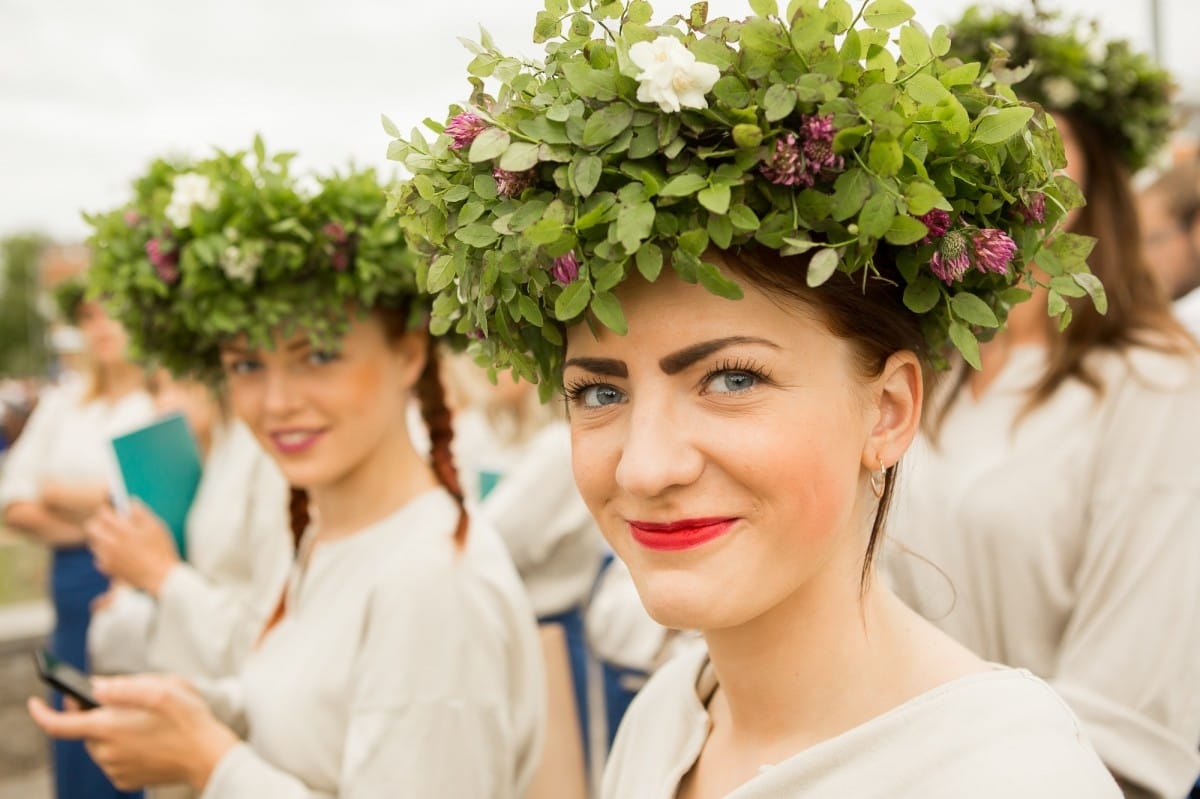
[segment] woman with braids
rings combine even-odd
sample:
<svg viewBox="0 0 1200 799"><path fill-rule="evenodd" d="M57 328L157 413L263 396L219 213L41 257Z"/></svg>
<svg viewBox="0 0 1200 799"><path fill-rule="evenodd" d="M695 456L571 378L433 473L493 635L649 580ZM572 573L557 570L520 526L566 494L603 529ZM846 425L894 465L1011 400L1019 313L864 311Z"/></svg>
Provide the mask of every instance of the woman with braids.
<svg viewBox="0 0 1200 799"><path fill-rule="evenodd" d="M395 224L383 218L384 195L372 172L328 177L312 198L299 195L284 157L268 158L257 141L252 165L241 152L200 162L184 175L158 163L141 182L130 215L150 219L146 259L114 259L96 281L117 312L128 314L138 346L176 372L204 372L224 378L233 409L295 487L293 515L310 517L279 609L237 678L197 690L177 679L145 675L94 681L100 709L57 714L35 700L32 715L53 736L85 739L96 760L119 786L187 781L206 798L523 797L540 747L542 684L534 618L503 544L491 529L467 519L449 449L452 436L439 380L437 350L422 324L426 312L414 299L412 272ZM431 463L415 451L406 423L405 405L416 392L432 443ZM126 224L119 215L98 224Z"/></svg>
<svg viewBox="0 0 1200 799"><path fill-rule="evenodd" d="M1088 204L1070 217L1067 229L1097 238L1087 263L1107 290L1107 313L1102 315L1084 300L1066 300L1086 287L1052 258L1037 259L1051 284L1010 314L1009 326L982 349L982 370L961 369L934 400L929 435L916 449L892 524L894 540L912 553L889 558L896 590L919 611L982 658L1032 670L1065 698L1128 797L1182 797L1200 773L1200 474L1194 463L1200 447L1200 357L1142 256L1137 213L1129 179L1166 140L1171 116L1168 76L1122 41L1098 46L1046 15L985 14L973 9L952 29L953 48L965 60L989 60L993 43L1012 54L1003 70L1031 71L1013 90L1052 111L1064 141L1067 172L1080 186ZM1061 333L1044 312L1070 306L1073 322Z"/></svg>
<svg viewBox="0 0 1200 799"><path fill-rule="evenodd" d="M934 54L946 46L944 29L926 34L901 2L868 4L860 28L849 3L796 3L786 20L766 1L745 21L705 20L702 7L654 28L646 2L616 10L607 4L564 21L541 14L536 36L553 39L544 63L508 72L496 99L477 97L454 114L432 146L417 138L392 145L415 175L396 203L408 233L434 256L425 288L438 292L432 326L475 332L480 356L564 388L571 430L573 470L581 494L653 617L668 628L701 630L708 650L675 658L649 679L623 720L602 782L604 799L958 798L1109 799L1118 791L1063 702L1039 678L977 658L903 605L872 572L897 469L921 421L925 365L947 359L949 344L975 360L978 330L997 327L1062 213L1070 182L1055 175L1058 142L1044 113ZM1019 213L1036 192L1053 198L1042 220ZM1050 247L1077 271L1076 239L1060 237ZM898 34L899 62L883 45ZM481 46L481 63L504 57Z"/></svg>

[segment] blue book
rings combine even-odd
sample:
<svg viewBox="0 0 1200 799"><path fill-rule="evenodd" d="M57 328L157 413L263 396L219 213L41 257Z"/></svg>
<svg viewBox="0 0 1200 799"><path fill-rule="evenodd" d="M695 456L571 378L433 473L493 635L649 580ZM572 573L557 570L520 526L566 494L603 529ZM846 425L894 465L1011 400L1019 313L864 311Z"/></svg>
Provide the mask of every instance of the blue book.
<svg viewBox="0 0 1200 799"><path fill-rule="evenodd" d="M150 424L112 439L111 444L124 483L125 497L117 497L115 503L119 512L128 504L128 497L135 497L162 519L171 533L181 558L187 559L185 526L187 517L198 488L202 472L202 462L198 446L182 414L175 413L161 418Z"/></svg>

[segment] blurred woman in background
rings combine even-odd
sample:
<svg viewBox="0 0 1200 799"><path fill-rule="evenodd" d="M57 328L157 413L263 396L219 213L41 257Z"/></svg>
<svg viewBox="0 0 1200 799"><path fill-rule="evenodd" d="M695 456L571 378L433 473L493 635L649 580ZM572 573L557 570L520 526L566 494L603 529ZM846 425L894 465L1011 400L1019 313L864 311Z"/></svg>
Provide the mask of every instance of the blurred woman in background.
<svg viewBox="0 0 1200 799"><path fill-rule="evenodd" d="M86 645L91 603L108 589L108 579L98 570L86 545L85 521L108 504L116 476L109 444L111 438L149 422L156 413L143 368L127 358L128 335L119 322L109 316L101 304L85 297L81 282L65 284L58 292L60 310L82 333L88 360L86 379L70 381L43 394L19 441L8 455L0 485L0 511L4 524L52 548L50 591L56 619L49 647L55 656L84 671L89 668ZM58 799L90 799L126 795L115 790L78 742L55 741L53 749L55 787ZM54 705L61 708L62 697L54 694Z"/></svg>

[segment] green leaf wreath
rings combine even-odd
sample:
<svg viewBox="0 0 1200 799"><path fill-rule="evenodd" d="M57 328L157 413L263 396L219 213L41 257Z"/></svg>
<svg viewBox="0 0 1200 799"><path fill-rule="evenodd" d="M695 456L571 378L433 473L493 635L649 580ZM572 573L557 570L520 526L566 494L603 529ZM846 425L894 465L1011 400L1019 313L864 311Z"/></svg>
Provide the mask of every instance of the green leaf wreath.
<svg viewBox="0 0 1200 799"><path fill-rule="evenodd" d="M355 171L321 177L295 176L290 169L293 153L269 155L257 137L252 152L219 153L191 164L157 159L133 185L133 199L118 209L85 217L92 227L93 265L88 274L90 291L103 299L129 330L135 353L177 373L217 378L221 342L244 333L254 345L271 346L273 330L306 330L316 341L329 342L344 329L350 307L411 298L416 294L413 268L402 236L386 213L387 197L373 170ZM414 308L414 321L425 313L424 308Z"/></svg>
<svg viewBox="0 0 1200 799"><path fill-rule="evenodd" d="M1047 235L1080 200L1075 184L1057 173L1065 162L1053 122L1040 108L1022 103L980 65L944 58L951 44L944 27L927 34L903 0L872 0L856 10L845 0L796 0L782 13L774 0L750 0L754 14L745 20L709 19L703 2L655 27L646 1L548 0L535 25L534 40L547 43L544 62L522 61L500 53L486 33L471 48L469 101L451 107L445 125L427 119L431 140L416 129L406 138L385 118L391 154L412 172L391 203L413 246L423 252L417 280L434 297L431 329L474 336L480 357L528 378L559 382L564 326L587 316L621 333L627 326L613 289L634 270L653 281L665 267L723 297L737 298L740 288L701 257L709 247L727 249L755 243L792 255L807 253L807 283L817 287L839 270L863 280L880 279L875 259L885 252L903 275L905 304L922 318L933 351L944 356L953 347L978 367L978 341L1001 325L1011 304L1027 297L1034 256L1052 277L1066 276L1102 302L1102 290L1084 265L1091 240L1060 233L1044 251Z"/></svg>
<svg viewBox="0 0 1200 799"><path fill-rule="evenodd" d="M1050 110L1078 113L1094 124L1113 145L1127 167L1134 172L1150 164L1170 136L1174 115L1170 100L1174 88L1169 73L1144 54L1134 51L1127 40L1100 41L1096 23L1070 18L1035 6L1031 14L971 7L953 27L952 53L966 59L984 61L998 74L1013 82L1017 94Z"/></svg>

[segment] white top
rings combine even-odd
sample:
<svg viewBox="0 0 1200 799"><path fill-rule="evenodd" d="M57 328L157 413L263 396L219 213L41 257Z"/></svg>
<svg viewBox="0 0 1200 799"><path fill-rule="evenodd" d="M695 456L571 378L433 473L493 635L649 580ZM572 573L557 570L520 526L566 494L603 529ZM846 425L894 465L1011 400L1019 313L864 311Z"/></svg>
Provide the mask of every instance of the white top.
<svg viewBox="0 0 1200 799"><path fill-rule="evenodd" d="M503 449L495 444L479 446L477 436L474 451L462 458L465 467L471 470L477 483L480 470L492 470L500 478L486 498L476 504L478 514L498 530L505 541L539 618L560 613L585 604L595 582L604 550L603 539L575 484L571 464L569 427L565 422L553 421L523 443ZM456 417L456 426L466 422L467 412Z"/></svg>
<svg viewBox="0 0 1200 799"><path fill-rule="evenodd" d="M116 462L109 443L112 438L144 425L155 417L154 400L144 391L134 391L114 402L100 398L85 403L86 381L74 381L44 391L21 436L6 458L0 484L0 510L17 501L39 501L44 481L83 482L104 480L112 484L116 476Z"/></svg>
<svg viewBox="0 0 1200 799"><path fill-rule="evenodd" d="M764 765L759 774L728 795L728 799L1060 799L1119 799L1120 792L1080 732L1078 723L1064 703L1040 680L1024 671L1001 668L944 684L842 734L800 752L778 764ZM704 652L671 660L638 694L623 721L604 775L601 799L675 799L679 783L695 763L711 730L705 703L716 688L716 678Z"/></svg>
<svg viewBox="0 0 1200 799"><path fill-rule="evenodd" d="M188 562L176 565L163 582L157 602L141 593L126 588L108 608L94 615L89 630L89 657L96 671L164 671L192 678L220 678L236 674L281 596L292 561L293 549L288 520L288 486L281 473L243 424L234 420L218 429L205 462L201 481L187 518Z"/></svg>
<svg viewBox="0 0 1200 799"><path fill-rule="evenodd" d="M917 556L889 550L887 563L894 590L927 618L987 660L1029 669L1050 682L1075 710L1105 763L1122 778L1171 799L1184 795L1200 770L1200 464L1200 376L1185 360L1145 351L1091 356L1108 389L1101 398L1073 380L1017 423L1027 392L1043 367L1043 351L1037 348L1019 349L980 400L962 391L946 417L935 449L922 439L906 457L887 535Z"/></svg>
<svg viewBox="0 0 1200 799"><path fill-rule="evenodd" d="M309 547L306 567L296 566L289 580L286 614L246 662L237 689L217 698L229 702L237 693L250 736L221 760L204 790L203 799L417 798L522 799L538 760L544 717L542 663L534 617L501 542L487 524L473 522L465 550L457 551L452 540L459 509L445 491L428 491L388 518L348 538L312 545L311 536L301 543L301 564Z"/></svg>
<svg viewBox="0 0 1200 799"><path fill-rule="evenodd" d="M1175 302L1174 307L1176 315L1195 337L1200 338L1200 288L1197 288Z"/></svg>

